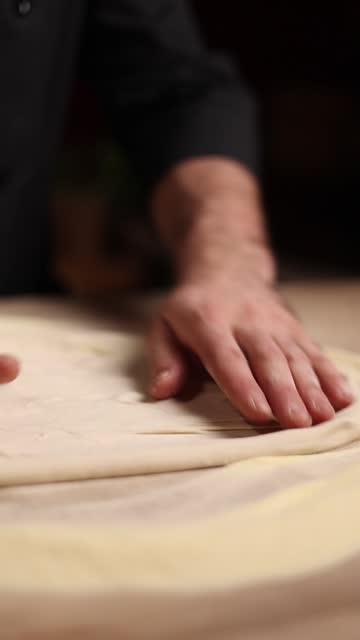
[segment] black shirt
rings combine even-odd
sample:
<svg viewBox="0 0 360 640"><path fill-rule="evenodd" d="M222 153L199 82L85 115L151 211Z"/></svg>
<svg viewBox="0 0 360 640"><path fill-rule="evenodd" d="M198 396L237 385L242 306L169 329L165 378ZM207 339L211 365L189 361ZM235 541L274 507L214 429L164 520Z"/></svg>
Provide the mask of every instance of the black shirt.
<svg viewBox="0 0 360 640"><path fill-rule="evenodd" d="M48 277L48 190L63 126L64 115L75 72L82 63L88 81L94 86L106 109L114 134L127 153L136 170L149 188L174 164L186 158L212 154L234 157L256 172L257 151L254 102L227 60L209 53L203 44L184 0L1 0L0 8L0 293L26 292L43 289Z"/></svg>

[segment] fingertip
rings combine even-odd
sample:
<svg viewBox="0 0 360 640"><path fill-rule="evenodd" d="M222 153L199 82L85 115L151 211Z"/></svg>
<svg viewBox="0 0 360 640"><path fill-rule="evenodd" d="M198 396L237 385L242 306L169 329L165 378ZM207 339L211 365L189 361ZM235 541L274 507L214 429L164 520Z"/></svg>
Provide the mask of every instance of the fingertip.
<svg viewBox="0 0 360 640"><path fill-rule="evenodd" d="M272 411L270 406L265 398L251 398L250 402L251 410L251 420L261 423L266 423L270 422L274 419Z"/></svg>
<svg viewBox="0 0 360 640"><path fill-rule="evenodd" d="M149 392L151 397L155 400L161 400L173 397L179 393L183 384L184 375L180 368L178 371L175 369L166 369L155 375L155 376L151 382Z"/></svg>
<svg viewBox="0 0 360 640"><path fill-rule="evenodd" d="M346 376L342 375L334 365L330 362L323 363L322 360L320 365L314 366L324 393L335 410L336 411L346 408L354 402L356 398L353 388Z"/></svg>
<svg viewBox="0 0 360 640"><path fill-rule="evenodd" d="M280 424L286 428L306 428L311 427L313 423L311 415L308 412L297 407L289 406L286 411L286 415L283 420L280 421Z"/></svg>
<svg viewBox="0 0 360 640"><path fill-rule="evenodd" d="M0 354L0 384L5 384L11 382L16 379L19 374L20 370L20 364L18 360L14 357L10 355L6 354Z"/></svg>
<svg viewBox="0 0 360 640"><path fill-rule="evenodd" d="M340 409L345 408L350 405L355 401L355 395L347 382L340 385L334 389L333 397L335 406L335 409Z"/></svg>
<svg viewBox="0 0 360 640"><path fill-rule="evenodd" d="M355 399L356 399L354 393L348 389L344 388L341 386L334 386L326 390L326 394L330 403L335 411L338 411L344 409L354 403Z"/></svg>
<svg viewBox="0 0 360 640"><path fill-rule="evenodd" d="M314 400L310 402L308 408L311 415L313 419L313 424L318 424L330 420L335 417L335 412L334 408L326 398L322 402Z"/></svg>

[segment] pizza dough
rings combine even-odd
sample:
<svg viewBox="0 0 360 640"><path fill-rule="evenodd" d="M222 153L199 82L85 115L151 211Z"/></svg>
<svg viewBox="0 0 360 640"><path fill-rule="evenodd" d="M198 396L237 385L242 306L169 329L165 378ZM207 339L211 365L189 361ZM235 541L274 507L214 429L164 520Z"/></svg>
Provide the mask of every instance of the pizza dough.
<svg viewBox="0 0 360 640"><path fill-rule="evenodd" d="M348 560L360 549L360 509L353 509L360 501L360 466L357 459L347 469L325 480L319 480L276 492L257 503L216 516L190 522L142 527L129 524L104 528L100 526L87 527L45 526L3 526L0 531L0 586L6 584L14 587L64 589L68 587L92 589L127 587L173 589L210 589L231 583L246 584L314 572ZM229 475L243 472L240 465L233 465L231 471L225 470L220 481L225 485ZM337 519L336 536L333 527L334 513Z"/></svg>
<svg viewBox="0 0 360 640"><path fill-rule="evenodd" d="M141 335L86 328L63 321L47 322L34 319L3 317L0 321L0 334L7 351L17 353L23 361L23 375L13 384L0 388L2 416L0 427L0 611L2 640L118 639L131 640L239 640L300 640L313 636L319 640L358 639L360 624L360 410L358 402L321 427L288 431L257 430L243 422L214 385L208 384L198 397L188 402L151 403L144 394L144 366ZM124 506L112 523L96 525L63 522L58 490L67 485L23 487L15 485L65 480L86 479L197 468L208 468L179 489L169 483L146 497L132 498L131 517ZM360 382L360 356L331 350L332 357L358 390ZM34 508L42 490L47 490L57 518L49 521ZM3 504L18 496L22 521L4 517ZM89 503L94 499L94 484L85 482ZM33 508L25 509L26 492L30 492ZM106 496L107 479L101 495ZM67 486L76 493L78 485Z"/></svg>
<svg viewBox="0 0 360 640"><path fill-rule="evenodd" d="M65 637L92 640L125 638L129 640L165 640L169 638L207 640L238 640L240 632L248 640L301 640L305 637L315 637L321 640L338 640L341 631L351 640L357 640L360 621L360 452L357 448L319 455L319 459L337 457L343 458L344 468L330 476L289 488L273 487L272 493L245 507L238 505L224 513L174 524L135 525L128 522L118 526L70 526L41 523L0 527L0 613L3 640L58 640ZM241 482L255 466L259 471L265 466L276 475L279 464L296 464L296 458L280 459L275 457L238 463L216 471L218 483L224 494L235 477ZM300 457L299 467L308 464L309 457Z"/></svg>
<svg viewBox="0 0 360 640"><path fill-rule="evenodd" d="M214 467L261 456L279 456L309 454L346 447L360 440L359 402L339 414L334 419L323 425L309 429L279 431L274 427L261 430L245 423L213 383L207 383L203 391L191 401L170 400L160 403L150 402L144 391L145 366L141 335L121 332L82 328L65 321L49 322L36 319L4 316L0 321L1 340L7 351L20 355L23 365L22 375L17 381L0 389L2 416L0 427L0 486L112 477ZM350 376L357 389L360 382L360 359L346 352L333 352L334 361Z"/></svg>

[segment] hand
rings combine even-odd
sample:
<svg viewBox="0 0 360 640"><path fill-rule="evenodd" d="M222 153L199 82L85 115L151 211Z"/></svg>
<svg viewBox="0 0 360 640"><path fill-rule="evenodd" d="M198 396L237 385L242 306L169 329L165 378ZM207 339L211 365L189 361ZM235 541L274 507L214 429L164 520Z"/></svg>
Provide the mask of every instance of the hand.
<svg viewBox="0 0 360 640"><path fill-rule="evenodd" d="M15 357L5 354L0 354L0 384L8 383L14 380L18 376L20 369L19 363Z"/></svg>
<svg viewBox="0 0 360 640"><path fill-rule="evenodd" d="M354 399L347 382L331 362L309 338L299 322L285 306L275 290L249 274L236 278L227 270L225 275L181 284L168 297L158 312L149 339L149 349L152 377L150 392L153 398L159 400L177 395L181 390L189 374L189 361L185 352L194 353L231 402L249 422L264 423L275 417L282 427L306 427L332 418L335 411L347 406Z"/></svg>
<svg viewBox="0 0 360 640"><path fill-rule="evenodd" d="M276 279L276 263L268 242L261 193L258 183L242 166L224 158L199 158L180 164L166 176L155 191L152 204L153 214L162 238L173 258L178 284L159 310L149 340L149 352L152 375L151 394L155 400L174 396L180 392L189 374L189 352L195 355L235 407L251 422L263 423L276 418L282 427L305 427L330 419L336 411L351 403L353 396L345 379L306 334L300 323L286 307L274 287Z"/></svg>

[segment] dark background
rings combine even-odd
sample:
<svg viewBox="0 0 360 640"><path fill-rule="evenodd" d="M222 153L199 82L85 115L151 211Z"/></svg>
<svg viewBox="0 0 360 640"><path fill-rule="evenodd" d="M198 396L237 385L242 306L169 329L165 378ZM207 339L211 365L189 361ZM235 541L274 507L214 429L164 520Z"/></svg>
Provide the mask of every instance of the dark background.
<svg viewBox="0 0 360 640"><path fill-rule="evenodd" d="M256 0L249 2L241 0L191 0L200 26L209 46L230 54L258 100L263 146L263 165L262 178L266 207L273 242L285 275L354 275L360 273L359 228L360 127L359 82L360 1L334 4ZM154 255L160 250L153 238L148 238L133 210L131 200L138 187L129 178L122 157L114 147L92 96L82 86L77 88L70 112L64 167L71 176L71 188L55 200L61 232L58 250L59 276L73 291L89 291L143 285L166 273L166 265ZM100 175L101 189L90 193L88 185L98 184ZM93 144L107 137L104 145ZM68 263L76 266L69 270Z"/></svg>
<svg viewBox="0 0 360 640"><path fill-rule="evenodd" d="M194 0L193 5L210 45L230 52L250 85L255 90L260 104L264 151L263 180L275 247L290 261L301 257L313 265L320 263L358 271L360 263L358 233L360 160L360 139L359 76L360 66L360 2L321 3L224 0L217 2Z"/></svg>

